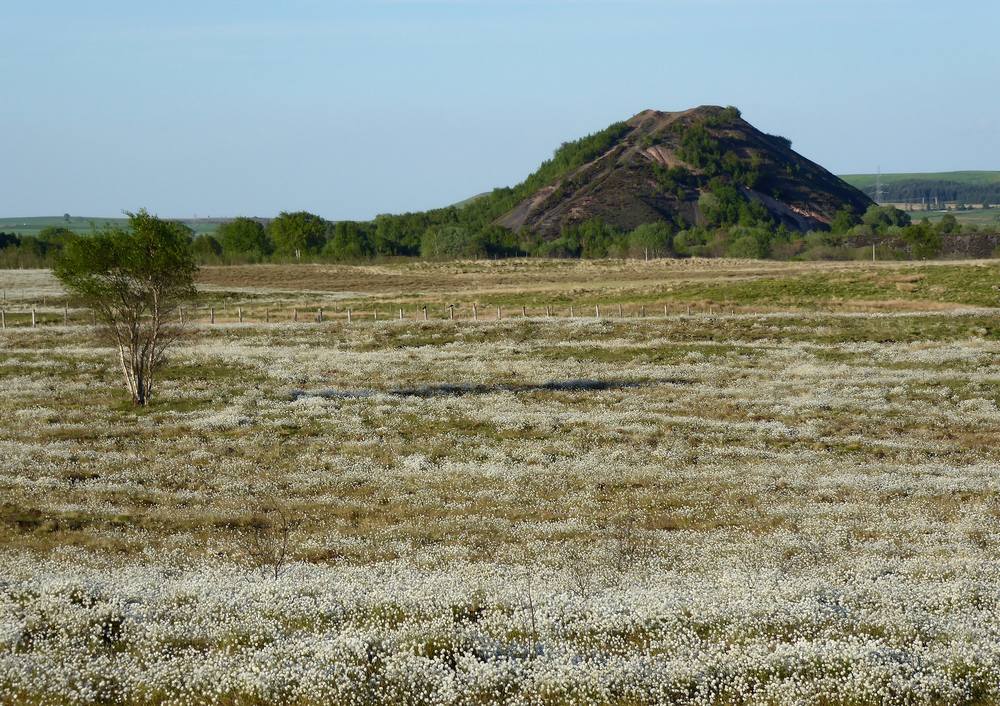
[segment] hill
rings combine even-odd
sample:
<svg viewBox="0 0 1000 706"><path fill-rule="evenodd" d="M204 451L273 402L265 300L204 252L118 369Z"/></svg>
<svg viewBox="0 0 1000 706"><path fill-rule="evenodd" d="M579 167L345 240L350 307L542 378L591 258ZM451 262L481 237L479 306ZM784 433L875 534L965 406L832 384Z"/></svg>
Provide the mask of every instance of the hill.
<svg viewBox="0 0 1000 706"><path fill-rule="evenodd" d="M500 190L466 205L466 209L498 211L494 222L510 230L528 229L550 238L566 227L597 218L624 231L655 220L703 226L719 219L719 210L748 207L795 231L826 227L842 207L861 214L872 202L867 196L818 165L796 153L787 139L761 132L744 120L737 109L705 106L681 112L644 111L626 121L562 147L533 174L515 189Z"/></svg>
<svg viewBox="0 0 1000 706"><path fill-rule="evenodd" d="M953 171L955 172L881 174L883 202L923 204L967 203L972 204L1000 204L1000 171ZM877 174L852 174L841 176L843 180L873 198L875 194Z"/></svg>

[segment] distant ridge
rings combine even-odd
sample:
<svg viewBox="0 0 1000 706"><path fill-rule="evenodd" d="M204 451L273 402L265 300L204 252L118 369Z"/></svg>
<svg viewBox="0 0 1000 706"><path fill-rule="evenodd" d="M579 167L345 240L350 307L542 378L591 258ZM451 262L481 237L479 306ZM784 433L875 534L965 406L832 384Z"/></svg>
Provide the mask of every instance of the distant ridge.
<svg viewBox="0 0 1000 706"><path fill-rule="evenodd" d="M917 173L889 173L880 175L883 193L883 201L901 203L937 203L1000 204L1000 171L965 170L961 171ZM874 198L878 174L850 174L842 176L844 180Z"/></svg>

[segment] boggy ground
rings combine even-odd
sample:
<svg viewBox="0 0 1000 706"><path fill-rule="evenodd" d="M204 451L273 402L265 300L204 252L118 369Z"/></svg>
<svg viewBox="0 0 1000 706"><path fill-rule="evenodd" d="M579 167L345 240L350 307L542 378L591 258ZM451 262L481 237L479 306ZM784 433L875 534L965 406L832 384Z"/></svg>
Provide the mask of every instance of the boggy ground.
<svg viewBox="0 0 1000 706"><path fill-rule="evenodd" d="M382 704L759 703L993 703L1000 699L1000 505L996 496L1000 464L1000 320L995 309L955 309L947 311L868 313L795 312L602 319L200 325L176 350L150 409L128 407L108 353L85 326L7 329L0 348L0 703Z"/></svg>

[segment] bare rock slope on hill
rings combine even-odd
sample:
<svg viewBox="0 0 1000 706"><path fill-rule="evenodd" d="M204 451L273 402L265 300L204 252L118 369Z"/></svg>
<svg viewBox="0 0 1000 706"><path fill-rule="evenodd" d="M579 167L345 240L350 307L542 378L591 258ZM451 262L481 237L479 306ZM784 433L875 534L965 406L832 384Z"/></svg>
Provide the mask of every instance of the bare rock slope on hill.
<svg viewBox="0 0 1000 706"><path fill-rule="evenodd" d="M873 202L867 196L817 164L796 153L787 139L761 132L744 120L735 108L704 106L681 112L643 111L625 122L562 148L571 150L591 139L590 152L576 151L587 159L583 164L575 164L536 189L496 220L496 224L515 230L524 227L548 237L559 233L562 227L597 218L624 230L661 219L681 224L702 225L713 187L724 184L737 188L748 201L761 203L774 221L799 232L827 226L842 207L861 213Z"/></svg>

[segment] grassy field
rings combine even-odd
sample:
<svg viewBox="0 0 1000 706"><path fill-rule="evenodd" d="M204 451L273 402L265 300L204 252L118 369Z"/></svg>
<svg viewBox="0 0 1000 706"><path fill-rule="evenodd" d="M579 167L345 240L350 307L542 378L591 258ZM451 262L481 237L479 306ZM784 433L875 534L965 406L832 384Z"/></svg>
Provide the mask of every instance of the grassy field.
<svg viewBox="0 0 1000 706"><path fill-rule="evenodd" d="M990 208L988 209L954 210L942 211L916 211L910 213L912 220L917 221L925 217L932 222L938 221L947 214L953 215L959 222L1000 229L1000 208Z"/></svg>
<svg viewBox="0 0 1000 706"><path fill-rule="evenodd" d="M192 325L164 370L153 405L141 410L128 406L109 351L89 326L9 326L0 341L0 704L252 704L990 704L1000 700L1000 506L996 495L1000 458L1000 267L996 264L799 264L720 261L408 264L389 267L259 267L206 269L200 282L221 323ZM37 299L59 302L59 289L46 272L5 271L0 279L19 315ZM329 306L331 320L262 324L261 311ZM469 321L471 303L510 308L510 319ZM358 312L382 306L383 320L342 317L348 305ZM589 307L588 316L567 317L569 303ZM458 304L459 319L443 320L445 304ZM236 305L254 315L234 324ZM403 305L407 320L385 320Z"/></svg>
<svg viewBox="0 0 1000 706"><path fill-rule="evenodd" d="M625 317L670 313L736 311L746 313L798 310L861 312L913 310L948 310L971 306L1000 307L1000 261L856 262L790 262L693 258L683 259L598 261L523 259L437 263L409 261L378 265L262 265L202 267L198 276L202 299L188 310L194 320L206 319L212 307L219 322L236 322L238 310L243 309L245 322L263 322L268 311L276 322L290 318L296 308L304 318L322 307L326 318L345 319L349 308L356 320L397 318L401 307L406 319L421 319L424 306L430 318L471 319L474 304L481 319L495 318L498 305L504 316L549 315L561 317L595 315L595 307L603 307L604 314L617 316L619 305ZM20 321L34 307L41 313L61 316L66 300L54 277L45 270L9 270L0 281L8 314Z"/></svg>

